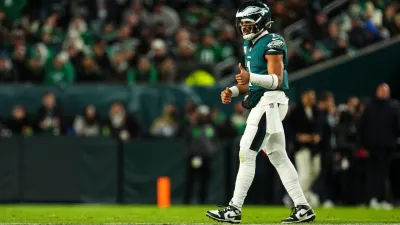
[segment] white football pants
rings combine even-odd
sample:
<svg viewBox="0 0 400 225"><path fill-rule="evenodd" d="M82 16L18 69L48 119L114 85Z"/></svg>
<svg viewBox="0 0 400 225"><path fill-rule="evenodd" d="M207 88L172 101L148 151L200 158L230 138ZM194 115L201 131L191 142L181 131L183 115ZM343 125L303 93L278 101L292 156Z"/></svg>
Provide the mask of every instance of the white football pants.
<svg viewBox="0 0 400 225"><path fill-rule="evenodd" d="M240 143L240 150L239 154L240 164L235 186L234 194L230 204L241 209L248 191L255 175L256 157L259 151L262 150L267 154L271 163L276 169L286 190L296 205L308 204L301 189L299 182L297 173L291 161L287 156L285 138L282 122L286 115L288 110L288 99L283 91L266 92L257 105L251 111L248 117L246 128Z"/></svg>

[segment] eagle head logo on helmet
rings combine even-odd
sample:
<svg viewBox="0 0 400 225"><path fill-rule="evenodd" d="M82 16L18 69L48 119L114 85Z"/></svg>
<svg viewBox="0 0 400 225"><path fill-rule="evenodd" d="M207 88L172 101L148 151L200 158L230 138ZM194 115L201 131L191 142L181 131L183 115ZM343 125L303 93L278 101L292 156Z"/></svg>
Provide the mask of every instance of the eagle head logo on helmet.
<svg viewBox="0 0 400 225"><path fill-rule="evenodd" d="M240 6L236 14L236 25L237 29L242 36L246 40L251 40L255 38L259 35L264 31L271 27L273 22L271 19L271 13L269 7L264 3L255 0L251 0L246 2Z"/></svg>

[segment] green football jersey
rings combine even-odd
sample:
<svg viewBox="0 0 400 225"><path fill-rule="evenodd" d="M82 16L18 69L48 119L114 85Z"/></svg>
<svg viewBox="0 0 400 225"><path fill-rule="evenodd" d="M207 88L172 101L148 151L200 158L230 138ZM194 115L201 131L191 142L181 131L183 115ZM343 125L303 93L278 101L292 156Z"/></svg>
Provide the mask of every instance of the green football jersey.
<svg viewBox="0 0 400 225"><path fill-rule="evenodd" d="M283 54L283 60L284 68L282 86L277 90L281 90L285 91L289 89L288 77L288 73L286 69L288 65L288 52L287 47L285 41L283 37L277 34L270 33L265 35L260 38L253 44L252 41L244 41L244 47L245 63L247 71L253 73L262 75L263 74L268 74L267 64L267 60L265 59L265 55ZM273 90L250 84L249 82L249 90L252 91L264 90L267 91L271 91Z"/></svg>

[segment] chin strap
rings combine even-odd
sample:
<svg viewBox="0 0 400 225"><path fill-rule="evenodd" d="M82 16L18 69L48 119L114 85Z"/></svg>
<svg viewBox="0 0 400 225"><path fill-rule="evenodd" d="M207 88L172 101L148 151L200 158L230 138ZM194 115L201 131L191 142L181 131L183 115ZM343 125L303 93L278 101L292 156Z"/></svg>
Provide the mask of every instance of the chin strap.
<svg viewBox="0 0 400 225"><path fill-rule="evenodd" d="M271 21L268 22L265 27L267 28L271 28L273 23L275 22L271 20Z"/></svg>

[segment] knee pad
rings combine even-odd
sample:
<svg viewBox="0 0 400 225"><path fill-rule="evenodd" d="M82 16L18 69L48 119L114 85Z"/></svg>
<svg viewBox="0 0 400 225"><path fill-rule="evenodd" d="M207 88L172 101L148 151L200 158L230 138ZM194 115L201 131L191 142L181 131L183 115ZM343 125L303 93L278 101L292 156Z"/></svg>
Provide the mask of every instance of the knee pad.
<svg viewBox="0 0 400 225"><path fill-rule="evenodd" d="M282 152L285 150L282 151L280 150L278 151L274 151L268 154L268 157L271 163L274 167L277 167L285 163L286 160L290 160L289 159L286 152Z"/></svg>
<svg viewBox="0 0 400 225"><path fill-rule="evenodd" d="M256 157L258 152L248 149L240 147L239 157L240 163L250 164L250 165L254 164L255 166Z"/></svg>

